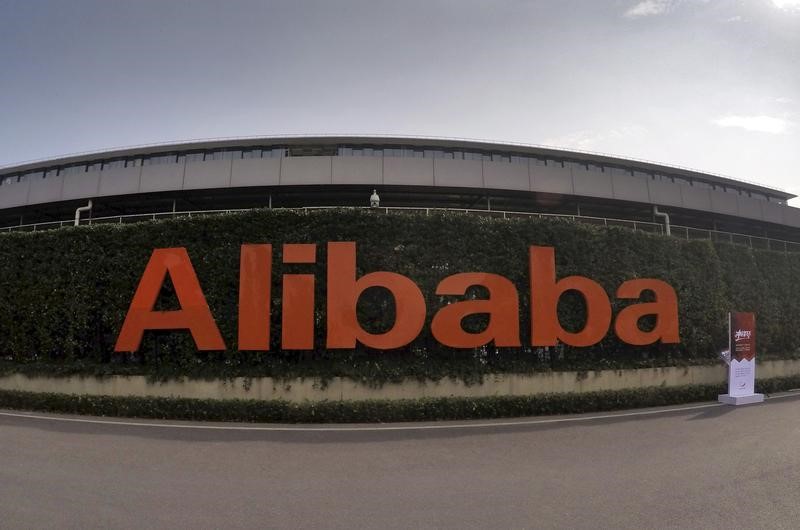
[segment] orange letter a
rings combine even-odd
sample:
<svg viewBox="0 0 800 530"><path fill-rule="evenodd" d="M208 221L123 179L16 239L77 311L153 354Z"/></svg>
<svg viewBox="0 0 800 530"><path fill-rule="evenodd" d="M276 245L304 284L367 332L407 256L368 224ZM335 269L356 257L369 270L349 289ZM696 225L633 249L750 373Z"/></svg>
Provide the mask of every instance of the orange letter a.
<svg viewBox="0 0 800 530"><path fill-rule="evenodd" d="M132 301L115 346L116 352L133 352L139 349L144 331L155 330L189 329L199 350L225 350L225 345L205 299L186 249L180 247L154 250L148 262ZM181 309L172 311L153 311L167 272L171 277Z"/></svg>

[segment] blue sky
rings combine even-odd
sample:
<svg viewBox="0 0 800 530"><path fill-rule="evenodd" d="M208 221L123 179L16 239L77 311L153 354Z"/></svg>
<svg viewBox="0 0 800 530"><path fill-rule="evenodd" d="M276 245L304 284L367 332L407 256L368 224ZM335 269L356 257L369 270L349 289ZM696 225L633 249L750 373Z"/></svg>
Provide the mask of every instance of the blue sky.
<svg viewBox="0 0 800 530"><path fill-rule="evenodd" d="M205 138L286 134L396 134L458 137L550 145L630 156L722 174L800 193L800 0L560 0L288 1L0 0L0 166L28 160L114 147Z"/></svg>

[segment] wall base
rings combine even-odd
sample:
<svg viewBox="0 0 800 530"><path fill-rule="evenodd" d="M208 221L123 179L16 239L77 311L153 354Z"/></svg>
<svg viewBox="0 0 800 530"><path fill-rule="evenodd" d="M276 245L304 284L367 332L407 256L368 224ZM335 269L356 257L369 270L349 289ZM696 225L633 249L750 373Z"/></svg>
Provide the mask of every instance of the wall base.
<svg viewBox="0 0 800 530"><path fill-rule="evenodd" d="M749 404L760 403L764 401L764 395L762 394L756 393L751 395L745 396L731 396L728 394L724 394L717 396L720 403L731 405L745 405Z"/></svg>

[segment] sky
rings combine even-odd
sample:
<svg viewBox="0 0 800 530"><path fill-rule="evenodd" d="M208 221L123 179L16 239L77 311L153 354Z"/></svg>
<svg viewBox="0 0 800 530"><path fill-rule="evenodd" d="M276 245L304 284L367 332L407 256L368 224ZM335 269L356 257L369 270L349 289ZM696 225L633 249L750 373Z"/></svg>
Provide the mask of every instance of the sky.
<svg viewBox="0 0 800 530"><path fill-rule="evenodd" d="M800 0L294 0L290 1L200 0L0 0L0 166L74 153L145 144L223 137L322 134L438 136L514 142L607 153L721 174L800 194Z"/></svg>

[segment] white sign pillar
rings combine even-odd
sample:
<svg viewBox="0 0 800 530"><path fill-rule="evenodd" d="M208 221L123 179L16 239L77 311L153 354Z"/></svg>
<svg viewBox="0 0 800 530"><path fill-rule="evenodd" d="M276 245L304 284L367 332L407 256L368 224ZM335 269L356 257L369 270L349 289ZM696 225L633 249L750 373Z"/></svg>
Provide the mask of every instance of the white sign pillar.
<svg viewBox="0 0 800 530"><path fill-rule="evenodd" d="M729 350L730 362L728 366L728 393L717 396L720 402L732 405L740 405L763 402L764 398L763 394L755 393L754 388L756 362L755 357L756 353L755 346L755 313L729 313Z"/></svg>

